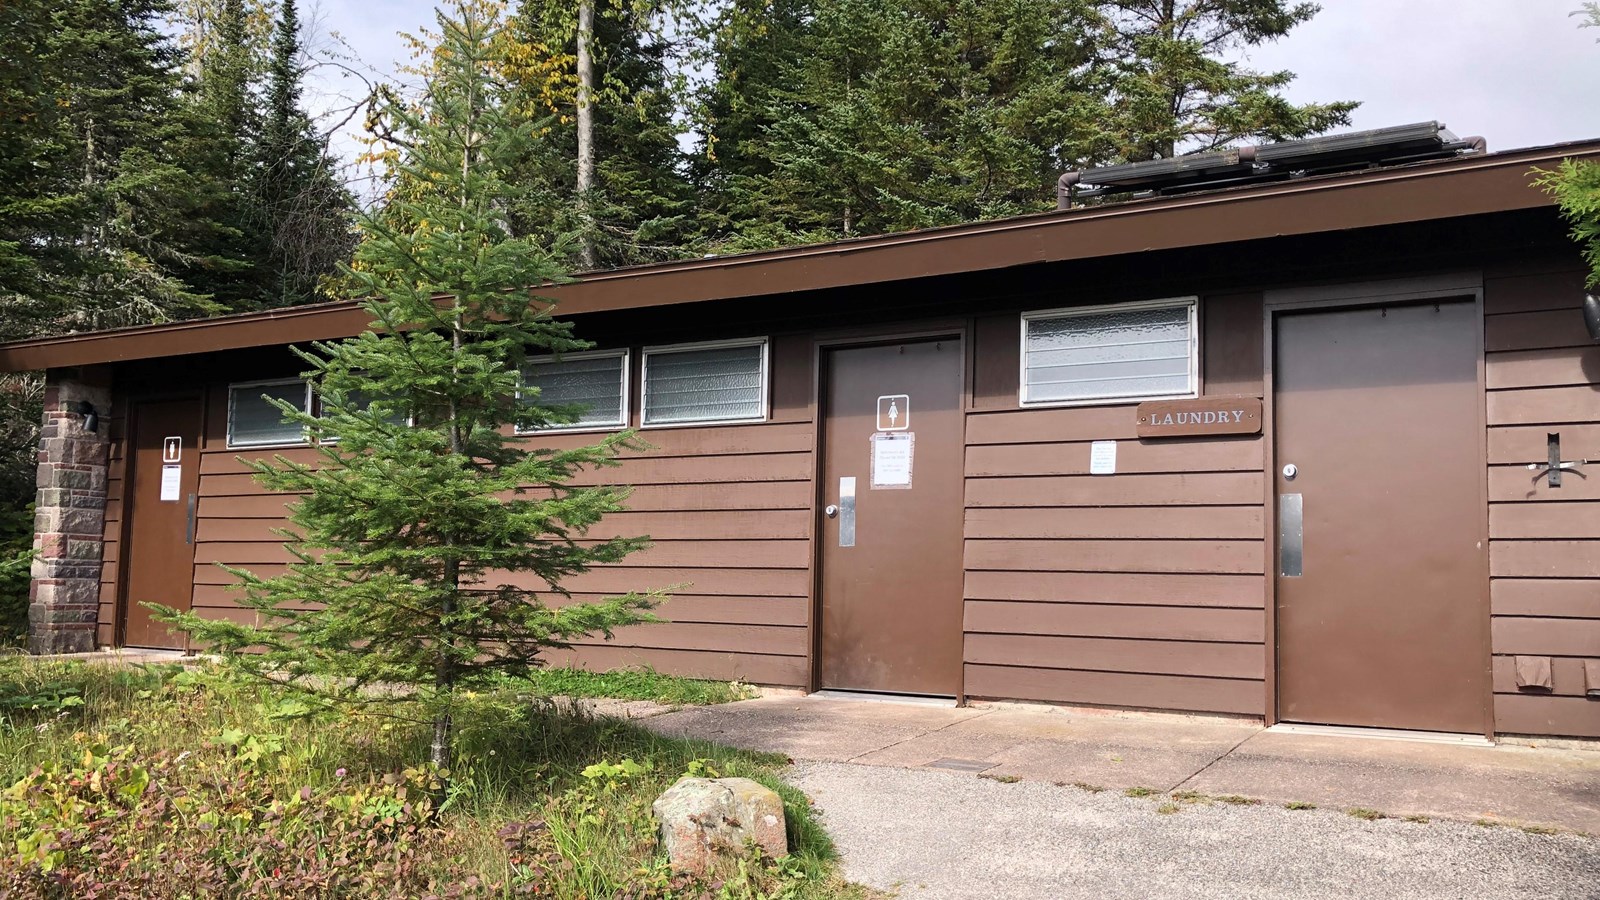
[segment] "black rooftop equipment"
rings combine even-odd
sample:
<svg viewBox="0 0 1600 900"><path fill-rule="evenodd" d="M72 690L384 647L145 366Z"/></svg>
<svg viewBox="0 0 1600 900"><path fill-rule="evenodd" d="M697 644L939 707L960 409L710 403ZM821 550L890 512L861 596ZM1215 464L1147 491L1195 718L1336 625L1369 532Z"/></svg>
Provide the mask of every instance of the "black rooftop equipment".
<svg viewBox="0 0 1600 900"><path fill-rule="evenodd" d="M1089 169L1064 174L1058 182L1058 208L1069 209L1074 200L1121 194L1162 196L1438 159L1486 151L1483 137L1458 138L1439 122L1413 124L1191 154L1172 158Z"/></svg>

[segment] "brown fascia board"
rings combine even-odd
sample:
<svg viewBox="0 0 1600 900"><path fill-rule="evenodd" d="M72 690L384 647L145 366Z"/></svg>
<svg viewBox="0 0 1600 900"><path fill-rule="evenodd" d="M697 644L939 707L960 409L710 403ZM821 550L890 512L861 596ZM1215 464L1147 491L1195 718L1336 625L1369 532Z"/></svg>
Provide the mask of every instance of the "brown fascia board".
<svg viewBox="0 0 1600 900"><path fill-rule="evenodd" d="M1531 168L1552 166L1567 158L1600 158L1600 140L1595 140L1175 197L1135 201L779 250L666 263L585 274L573 282L540 289L537 295L555 300L562 315L745 297L756 298L829 288L1134 253L1451 218L1551 205L1549 195L1532 185ZM0 371L24 371L332 339L360 333L371 319L352 301L0 344Z"/></svg>

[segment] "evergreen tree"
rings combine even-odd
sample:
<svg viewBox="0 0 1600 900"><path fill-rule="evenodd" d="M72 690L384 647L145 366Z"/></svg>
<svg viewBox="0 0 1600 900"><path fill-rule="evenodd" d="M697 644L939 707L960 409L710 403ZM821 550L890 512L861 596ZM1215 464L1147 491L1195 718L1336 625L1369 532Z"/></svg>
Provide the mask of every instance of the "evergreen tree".
<svg viewBox="0 0 1600 900"><path fill-rule="evenodd" d="M1113 106L1105 137L1114 161L1141 161L1222 147L1247 138L1272 141L1306 137L1348 124L1356 102L1292 104L1280 93L1295 77L1288 71L1258 72L1224 58L1233 51L1277 40L1318 13L1316 4L1286 0L1120 0L1099 3L1105 91Z"/></svg>
<svg viewBox="0 0 1600 900"><path fill-rule="evenodd" d="M728 226L734 246L759 246L949 224L1043 209L1057 174L1087 154L1100 108L1089 93L1089 16L1081 3L1058 0L815 0L778 5L775 18L766 18L762 3L736 3L722 23L702 150L725 165L709 184L715 222Z"/></svg>
<svg viewBox="0 0 1600 900"><path fill-rule="evenodd" d="M319 443L317 467L280 459L255 464L259 481L273 490L303 492L292 504L290 546L297 560L271 579L237 571L257 626L162 612L213 650L236 656L241 666L322 697L391 710L399 697L417 700L433 726L432 762L449 766L456 693L497 672L521 673L538 664L538 653L567 639L645 620L656 595L635 594L551 608L541 598L565 595L561 582L597 563L615 562L644 544L639 538L584 539L588 529L624 501L620 489L571 486L580 469L609 465L632 437L620 434L572 451L536 449L510 431L573 420L574 410L541 406L536 390L520 389L519 369L531 353L562 352L585 346L528 291L561 275L548 247L507 233L503 209L512 192L502 173L528 149L528 130L507 114L498 6L489 0L457 0L448 16L439 12L439 37L421 103L393 105L383 112L400 147L397 176L414 190L393 200L406 231L368 218L351 277L360 287L374 330L304 353L322 404L317 418L285 403L279 408Z"/></svg>
<svg viewBox="0 0 1600 900"><path fill-rule="evenodd" d="M13 0L0 13L8 25L5 61L0 64L0 102L7 104L0 168L7 178L0 185L0 324L8 338L179 318L217 309L184 275L196 267L219 262L207 246L217 227L205 209L206 184L183 157L187 129L180 116L179 51L163 30L165 0L69 0L59 3Z"/></svg>
<svg viewBox="0 0 1600 900"><path fill-rule="evenodd" d="M269 285L263 301L268 306L288 306L323 299L322 283L349 259L355 244L352 215L355 201L337 177L335 162L301 106L302 48L296 0L282 0L266 72L265 106L256 155L256 199L269 235L266 257Z"/></svg>
<svg viewBox="0 0 1600 900"><path fill-rule="evenodd" d="M1571 225L1573 239L1581 246L1585 261L1590 266L1589 286L1600 289L1600 163L1566 159L1555 170L1538 170L1535 183L1550 193ZM1600 28L1600 2L1587 2L1575 14L1583 17L1581 28Z"/></svg>
<svg viewBox="0 0 1600 900"><path fill-rule="evenodd" d="M573 266L615 267L683 256L693 233L694 196L678 141L679 78L672 72L676 49L665 27L683 10L684 3L599 0L593 5L593 25L585 40L592 71L586 82L578 64L579 20L574 5L556 0L524 0L508 33L509 72L518 89L513 103L531 120L541 120L540 134L531 151L510 176L521 192L512 209L514 229L547 242L559 235L575 235L567 260ZM592 118L592 172L586 174L580 138L580 111Z"/></svg>
<svg viewBox="0 0 1600 900"><path fill-rule="evenodd" d="M262 127L257 89L264 66L263 54L250 29L251 11L244 0L219 0L200 14L215 17L211 22L201 18L190 24L191 33L204 34L205 41L190 39L195 48L192 68L196 73L185 114L186 134L180 150L191 172L199 176L204 214L216 225L206 242L209 252L196 258L185 268L186 281L208 295L223 310L233 312L260 308L268 289L266 250L271 235L256 190L257 172L254 158Z"/></svg>

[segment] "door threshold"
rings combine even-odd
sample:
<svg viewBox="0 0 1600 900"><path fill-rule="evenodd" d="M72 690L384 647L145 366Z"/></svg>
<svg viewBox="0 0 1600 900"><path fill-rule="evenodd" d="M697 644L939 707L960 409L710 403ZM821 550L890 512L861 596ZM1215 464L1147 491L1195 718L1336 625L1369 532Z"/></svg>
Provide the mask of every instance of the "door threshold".
<svg viewBox="0 0 1600 900"><path fill-rule="evenodd" d="M1494 747L1495 743L1482 735L1369 727L1307 724L1301 723L1278 723L1267 728L1266 732L1324 736L1347 737L1467 746Z"/></svg>
<svg viewBox="0 0 1600 900"><path fill-rule="evenodd" d="M955 698L946 696L908 694L885 692L854 691L835 689L824 689L812 693L807 696L821 699L858 701L863 702L896 703L900 704L952 708L957 706Z"/></svg>

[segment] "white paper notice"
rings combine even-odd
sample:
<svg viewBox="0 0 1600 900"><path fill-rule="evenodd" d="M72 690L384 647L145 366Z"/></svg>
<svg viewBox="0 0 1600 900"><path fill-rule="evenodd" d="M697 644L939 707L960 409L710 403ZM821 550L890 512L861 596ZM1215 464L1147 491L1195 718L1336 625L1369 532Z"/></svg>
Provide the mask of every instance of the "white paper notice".
<svg viewBox="0 0 1600 900"><path fill-rule="evenodd" d="M182 465L162 465L159 500L164 501L178 501L180 492Z"/></svg>
<svg viewBox="0 0 1600 900"><path fill-rule="evenodd" d="M1090 474L1097 475L1114 474L1116 470L1116 463L1117 441L1096 441L1091 443L1090 466Z"/></svg>
<svg viewBox="0 0 1600 900"><path fill-rule="evenodd" d="M914 437L912 432L880 433L872 435L872 474L871 487L876 488L910 488L912 484Z"/></svg>

